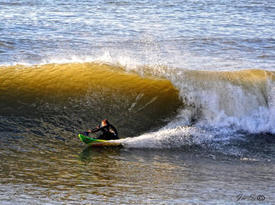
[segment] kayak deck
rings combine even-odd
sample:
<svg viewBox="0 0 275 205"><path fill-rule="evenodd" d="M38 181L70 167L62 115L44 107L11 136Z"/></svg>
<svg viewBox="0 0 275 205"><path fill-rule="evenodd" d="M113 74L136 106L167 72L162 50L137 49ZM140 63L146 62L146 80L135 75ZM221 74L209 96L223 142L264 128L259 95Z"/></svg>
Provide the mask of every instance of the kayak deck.
<svg viewBox="0 0 275 205"><path fill-rule="evenodd" d="M89 146L121 146L123 145L119 142L114 141L116 140L105 140L97 139L81 134L78 135L78 136L80 140Z"/></svg>

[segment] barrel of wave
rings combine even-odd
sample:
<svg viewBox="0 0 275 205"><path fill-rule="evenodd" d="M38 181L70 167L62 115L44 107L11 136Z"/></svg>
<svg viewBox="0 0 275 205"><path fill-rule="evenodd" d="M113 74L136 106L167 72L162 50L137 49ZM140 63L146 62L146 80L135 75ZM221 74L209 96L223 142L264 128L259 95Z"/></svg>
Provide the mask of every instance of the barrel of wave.
<svg viewBox="0 0 275 205"><path fill-rule="evenodd" d="M28 116L41 117L45 121L49 115L56 121L58 116L62 117L67 116L69 121L66 126L73 126L79 118L84 120L80 123L74 125L77 128L83 129L93 124L103 117L108 118L119 127L125 127L126 125L119 124L122 119L129 124L136 124L135 129L128 129L133 130L133 135L156 126L160 120L164 120L175 114L182 103L179 98L178 91L168 80L151 76L141 76L136 73L125 72L123 68L105 64L93 63L72 63L70 64L53 64L30 66L23 66L19 65L0 68L0 114ZM130 131L125 133L128 135Z"/></svg>

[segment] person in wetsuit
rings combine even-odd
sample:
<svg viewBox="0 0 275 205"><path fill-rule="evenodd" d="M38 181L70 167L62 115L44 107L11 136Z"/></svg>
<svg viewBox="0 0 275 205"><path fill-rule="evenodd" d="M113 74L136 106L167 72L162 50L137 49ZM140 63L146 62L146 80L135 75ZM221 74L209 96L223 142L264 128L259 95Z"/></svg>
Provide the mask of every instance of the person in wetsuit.
<svg viewBox="0 0 275 205"><path fill-rule="evenodd" d="M96 138L99 139L110 140L119 139L118 137L118 133L115 127L109 123L107 119L103 119L105 120L102 120L101 125L96 127L96 128L92 130L88 130L89 133L94 133L100 131L103 133L98 137Z"/></svg>

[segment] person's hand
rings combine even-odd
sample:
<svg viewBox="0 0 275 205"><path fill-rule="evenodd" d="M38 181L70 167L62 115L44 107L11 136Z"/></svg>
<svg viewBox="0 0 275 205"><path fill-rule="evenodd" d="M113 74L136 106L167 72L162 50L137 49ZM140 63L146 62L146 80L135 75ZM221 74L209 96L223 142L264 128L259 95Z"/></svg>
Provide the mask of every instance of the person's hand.
<svg viewBox="0 0 275 205"><path fill-rule="evenodd" d="M87 132L91 133L92 131L89 129Z"/></svg>

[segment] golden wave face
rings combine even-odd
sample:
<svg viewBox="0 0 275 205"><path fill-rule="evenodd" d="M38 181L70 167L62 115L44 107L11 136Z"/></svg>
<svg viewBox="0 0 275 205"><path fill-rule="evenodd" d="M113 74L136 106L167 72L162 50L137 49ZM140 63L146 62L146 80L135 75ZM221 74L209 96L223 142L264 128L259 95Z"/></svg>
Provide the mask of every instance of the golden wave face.
<svg viewBox="0 0 275 205"><path fill-rule="evenodd" d="M75 63L71 64L52 64L28 67L24 66L12 66L0 68L0 115L5 116L13 116L36 119L42 119L47 122L55 123L62 127L88 128L92 124L98 123L102 118L107 118L119 126L124 127L136 127L128 130L137 130L141 132L164 123L164 119L175 114L178 108L182 103L178 95L178 91L168 80L149 77L142 77L135 73L127 73L120 68L105 64L87 63Z"/></svg>
<svg viewBox="0 0 275 205"><path fill-rule="evenodd" d="M52 95L61 96L80 96L86 93L88 89L98 91L104 89L108 89L117 91L127 95L128 94L133 92L142 93L153 96L158 95L169 95L171 94L176 95L177 91L169 81L161 79L145 78L133 73L127 73L118 67L92 63L79 64L76 63L72 64L52 64L40 66L36 66L28 67L20 66L0 67L0 83L2 95L5 93L13 93L14 95L29 94L40 96L48 96Z"/></svg>

